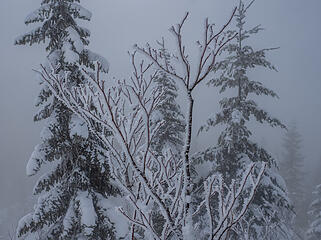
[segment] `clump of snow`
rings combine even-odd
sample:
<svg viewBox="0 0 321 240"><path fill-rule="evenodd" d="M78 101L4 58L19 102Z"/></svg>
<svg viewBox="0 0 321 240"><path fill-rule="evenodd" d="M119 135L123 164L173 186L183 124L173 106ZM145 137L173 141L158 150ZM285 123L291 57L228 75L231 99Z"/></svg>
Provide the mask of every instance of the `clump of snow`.
<svg viewBox="0 0 321 240"><path fill-rule="evenodd" d="M41 32L42 28L43 27L38 27L34 29L25 34L21 35L16 38L14 42L16 43L20 43L21 42L25 39L27 40L33 38L31 37Z"/></svg>
<svg viewBox="0 0 321 240"><path fill-rule="evenodd" d="M74 208L74 203L75 202L71 201L68 209L64 218L63 223L64 231L64 235L69 233L68 232L72 229L72 223L74 218L76 218L76 216Z"/></svg>
<svg viewBox="0 0 321 240"><path fill-rule="evenodd" d="M30 213L26 215L19 220L17 228L17 232L19 232L25 227L31 226L30 225L33 219L33 215L34 214Z"/></svg>
<svg viewBox="0 0 321 240"><path fill-rule="evenodd" d="M81 223L84 227L84 233L88 236L92 234L95 226L97 217L94 206L93 205L93 200L91 196L88 192L89 191L86 191L82 192L78 192L78 195L75 200L79 202L79 208L81 215Z"/></svg>
<svg viewBox="0 0 321 240"><path fill-rule="evenodd" d="M71 137L72 137L76 135L84 138L87 139L89 135L88 127L85 121L78 117L77 115L73 114L71 118L71 120L69 124L70 136Z"/></svg>
<svg viewBox="0 0 321 240"><path fill-rule="evenodd" d="M84 50L84 45L79 34L78 33L73 27L68 27L66 30L68 34L68 41L73 44L74 47L77 52L80 53Z"/></svg>
<svg viewBox="0 0 321 240"><path fill-rule="evenodd" d="M232 123L240 124L238 123L240 123L242 114L241 113L239 110L234 110L232 113L232 121L231 119Z"/></svg>
<svg viewBox="0 0 321 240"><path fill-rule="evenodd" d="M57 66L62 53L61 50L56 50L52 52L47 58L49 62L50 65L53 66ZM48 69L50 69L50 66L48 66Z"/></svg>
<svg viewBox="0 0 321 240"><path fill-rule="evenodd" d="M45 12L49 12L51 7L50 8L50 4L45 4L43 5L39 8L31 13L25 18L25 22L26 24L36 21L43 21L45 19L43 13Z"/></svg>
<svg viewBox="0 0 321 240"><path fill-rule="evenodd" d="M76 52L72 50L72 44L69 42L65 41L63 45L62 49L64 53L65 61L66 63L70 63L72 64L78 62L79 62L79 56Z"/></svg>
<svg viewBox="0 0 321 240"><path fill-rule="evenodd" d="M106 159L106 157L100 154L98 154L97 158L98 156L98 161L100 165L101 171L101 173L105 173L106 170L104 166Z"/></svg>
<svg viewBox="0 0 321 240"><path fill-rule="evenodd" d="M45 158L44 154L45 154L42 150L42 144L38 144L35 148L27 164L26 169L26 174L29 176L31 176L37 173L40 168L41 165L44 158Z"/></svg>
<svg viewBox="0 0 321 240"><path fill-rule="evenodd" d="M183 237L184 240L194 240L198 238L195 238L194 234L194 230L192 220L192 218L189 213L188 216L187 216L185 225L182 227Z"/></svg>
<svg viewBox="0 0 321 240"><path fill-rule="evenodd" d="M71 9L77 12L80 18L84 19L89 21L91 19L92 15L92 13L88 10L78 4L74 3L71 3L70 5L70 9Z"/></svg>
<svg viewBox="0 0 321 240"><path fill-rule="evenodd" d="M86 36L90 36L91 35L91 31L88 29L87 28L78 26L79 31L84 35Z"/></svg>
<svg viewBox="0 0 321 240"><path fill-rule="evenodd" d="M86 55L87 53L88 59L91 62L99 62L101 66L101 70L104 72L108 72L109 70L109 66L110 66L108 61L103 57L98 54L95 53L87 49L88 50L85 50Z"/></svg>
<svg viewBox="0 0 321 240"><path fill-rule="evenodd" d="M51 128L55 123L57 121L48 121L42 130L40 134L40 138L44 141L51 139L53 136L53 132L52 134ZM53 120L55 119L53 118L52 118Z"/></svg>

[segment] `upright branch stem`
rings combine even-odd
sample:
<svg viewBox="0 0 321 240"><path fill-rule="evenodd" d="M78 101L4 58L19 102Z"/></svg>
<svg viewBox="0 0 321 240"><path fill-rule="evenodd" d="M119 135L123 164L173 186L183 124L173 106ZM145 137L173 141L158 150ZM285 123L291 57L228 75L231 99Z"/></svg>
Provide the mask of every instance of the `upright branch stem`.
<svg viewBox="0 0 321 240"><path fill-rule="evenodd" d="M204 38L201 52L201 56L198 64L198 68L196 78L193 84L190 88L192 90L201 82L205 79L213 68L216 61L217 56L225 45L232 40L238 35L236 34L226 40L219 43L219 39L225 30L231 22L236 12L237 8L234 8L233 12L226 24L220 29L218 33L214 34L213 29L213 25L209 25L208 19L206 19L205 24ZM206 57L206 54L208 51L210 47L213 42L214 42L214 48ZM210 62L207 66L207 70L206 68L204 72L204 68L209 59L211 61Z"/></svg>
<svg viewBox="0 0 321 240"><path fill-rule="evenodd" d="M188 121L186 135L186 139L184 157L185 158L184 165L184 170L185 176L184 180L185 190L186 205L185 208L186 214L187 216L190 207L191 197L191 191L192 189L191 182L190 161L189 156L191 145L192 128L193 118L193 114L194 100L192 96L192 91L188 90L188 100L189 104L188 115Z"/></svg>
<svg viewBox="0 0 321 240"><path fill-rule="evenodd" d="M190 208L191 194L192 186L190 164L190 153L192 136L193 111L194 107L193 90L205 79L213 69L217 56L225 45L233 39L236 35L225 39L224 32L231 22L237 8L234 8L233 12L228 20L218 32L214 34L213 25L209 24L207 18L206 20L203 43L201 47L201 55L196 66L198 66L196 70L195 79L191 82L191 65L189 61L185 46L183 43L182 29L190 13L185 14L181 22L175 26L170 27L170 31L175 37L178 50L178 56L175 58L182 60L184 71L181 75L175 71L175 67L167 60L163 61L162 51L151 48L149 44L146 45L146 48L135 45L137 51L141 53L154 63L160 70L183 83L188 99L188 106L187 119L186 134L183 165L184 171L184 194L183 199L185 199L185 209L184 224ZM165 47L164 40L162 42L158 42L163 48Z"/></svg>
<svg viewBox="0 0 321 240"><path fill-rule="evenodd" d="M172 26L170 30L175 36L177 38L177 42L179 53L179 55L182 61L186 72L185 74L186 74L184 78L186 86L189 87L190 79L190 66L187 55L185 55L185 51L186 49L182 42L182 35L181 31L183 26L187 19L189 14L189 12L187 12L183 18L184 19L180 22L182 23L177 24L177 27Z"/></svg>

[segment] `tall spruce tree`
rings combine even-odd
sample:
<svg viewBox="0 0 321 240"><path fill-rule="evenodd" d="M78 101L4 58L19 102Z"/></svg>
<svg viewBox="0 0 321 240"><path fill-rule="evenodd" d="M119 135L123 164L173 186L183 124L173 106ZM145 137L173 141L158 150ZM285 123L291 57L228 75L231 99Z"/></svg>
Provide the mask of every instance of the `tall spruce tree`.
<svg viewBox="0 0 321 240"><path fill-rule="evenodd" d="M315 196L315 200L311 203L309 212L307 212L311 215L312 219L312 220L309 226L307 233L306 232L307 238L309 240L316 240L321 239L321 184L317 186L316 185L316 190L313 192Z"/></svg>
<svg viewBox="0 0 321 240"><path fill-rule="evenodd" d="M225 47L224 51L228 56L222 61L218 62L214 68L219 77L212 80L208 83L219 88L221 93L231 93L236 92L235 96L223 98L220 102L221 111L207 121L206 125L202 127L201 131L220 125L226 126L219 136L217 145L195 156L194 161L198 168L203 165L203 169L208 169L213 166L210 171L202 172L208 175L218 173L222 175L224 180L229 184L234 180L240 178L250 163L266 163L266 169L260 185L248 210L238 225L233 226L229 232L229 239L292 239L293 233L291 229L292 209L287 196L284 181L277 171L275 159L261 146L253 141L252 137L253 133L247 125L253 119L260 123L266 123L273 127L286 128L278 119L271 117L269 113L259 107L253 99L252 95L277 97L276 93L266 87L258 80L250 80L247 73L251 70L260 67L276 70L274 66L266 59L266 54L270 49L254 50L252 46L246 44L246 40L263 29L257 26L249 30L245 29L246 15L247 11L254 1L247 5L241 0L235 18L237 35L234 42ZM202 179L207 176L194 176L198 183L194 193L197 205L197 196L202 190ZM216 206L214 201L212 205Z"/></svg>
<svg viewBox="0 0 321 240"><path fill-rule="evenodd" d="M288 130L285 134L283 141L283 145L284 149L283 156L280 166L281 173L286 183L288 191L289 196L293 203L296 214L295 224L297 229L303 230L306 226L307 221L307 217L306 213L307 211L305 201L304 179L303 164L304 159L300 152L302 145L302 139L300 134L297 128L295 123L291 123Z"/></svg>
<svg viewBox="0 0 321 240"><path fill-rule="evenodd" d="M108 217L106 204L108 196L118 194L117 189L111 184L108 165L105 160L106 156L106 150L96 137L89 131L85 122L69 111L65 105L55 98L45 83L41 82L42 88L35 105L40 109L33 119L37 121L45 120L46 124L41 134L41 143L37 145L27 165L27 175L35 175L46 164L45 174L40 177L34 189L34 194L38 196L38 201L34 207L34 211L21 219L17 231L18 239L50 239L54 240L61 239L115 239L114 225ZM82 7L79 0L42 0L40 7L26 17L25 24L37 23L38 27L16 39L15 44L20 45L31 45L45 42L48 61L42 67L47 71L54 69L55 73L67 76L71 88L80 84L86 84L85 77L80 69L84 67L95 68L95 61L100 61L102 70L107 71L108 67L106 60L86 48L89 43L88 38L90 34L89 30L78 25L79 20L91 20L91 14L88 10Z"/></svg>

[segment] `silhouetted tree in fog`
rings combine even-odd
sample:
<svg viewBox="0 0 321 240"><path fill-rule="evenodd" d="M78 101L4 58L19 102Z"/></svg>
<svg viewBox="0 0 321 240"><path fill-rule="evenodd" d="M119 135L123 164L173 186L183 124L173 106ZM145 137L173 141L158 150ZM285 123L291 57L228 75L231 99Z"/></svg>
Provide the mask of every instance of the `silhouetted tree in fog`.
<svg viewBox="0 0 321 240"><path fill-rule="evenodd" d="M295 123L291 123L286 132L284 136L283 143L283 149L284 149L280 166L281 173L286 183L288 191L289 197L294 205L294 209L296 213L295 224L298 231L299 229L303 237L304 229L307 224L307 204L305 200L306 192L305 194L303 165L304 159L301 154L302 146L302 139L300 134L297 128Z"/></svg>

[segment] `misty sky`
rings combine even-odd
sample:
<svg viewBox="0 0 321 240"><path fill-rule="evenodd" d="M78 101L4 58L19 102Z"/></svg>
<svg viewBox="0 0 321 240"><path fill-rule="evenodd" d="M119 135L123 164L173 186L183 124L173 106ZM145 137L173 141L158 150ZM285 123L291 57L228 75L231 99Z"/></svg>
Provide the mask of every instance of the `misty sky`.
<svg viewBox="0 0 321 240"><path fill-rule="evenodd" d="M303 138L304 155L308 166L307 171L314 175L313 168L321 166L321 29L321 0L257 0L251 9L247 18L249 27L260 24L266 29L252 40L255 47L280 47L280 49L270 53L268 57L278 68L278 72L259 71L252 73L253 77L257 77L279 94L281 100L273 100L266 98L260 100L263 106L286 123L296 121ZM1 0L0 15L0 172L0 209L31 195L33 181L25 177L25 165L34 147L39 141L41 123L33 123L34 101L39 89L33 70L45 59L44 45L29 47L13 46L14 38L32 28L24 26L24 17L40 5L40 0ZM90 48L107 58L111 65L111 75L118 77L126 77L130 71L130 65L127 53L135 43L142 45L147 41L153 43L164 35L166 39L172 40L168 30L171 25L179 22L186 11L190 11L190 17L185 27L186 41L188 48L195 52L194 43L201 35L205 16L220 27L228 18L238 1L228 0L90 0L82 2L93 14L92 22L84 24L92 31ZM196 94L197 118L195 122L196 129L213 113L218 110L217 102L220 97L212 88L201 87ZM275 154L279 154L282 135L279 130L267 130L263 128L258 130L260 140L264 141ZM203 135L196 139L194 149L202 148L204 142L214 143L213 137L218 133L214 131L207 135Z"/></svg>

